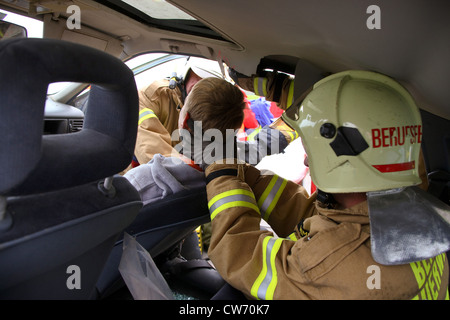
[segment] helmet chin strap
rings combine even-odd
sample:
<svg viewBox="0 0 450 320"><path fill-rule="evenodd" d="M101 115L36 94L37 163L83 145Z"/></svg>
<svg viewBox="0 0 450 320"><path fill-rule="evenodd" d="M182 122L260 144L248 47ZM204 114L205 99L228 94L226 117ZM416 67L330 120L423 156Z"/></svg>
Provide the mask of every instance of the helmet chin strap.
<svg viewBox="0 0 450 320"><path fill-rule="evenodd" d="M318 193L317 194L317 200L318 200L326 206L328 207L326 208L331 208L337 203L332 194L328 193L327 193L319 189L317 189Z"/></svg>

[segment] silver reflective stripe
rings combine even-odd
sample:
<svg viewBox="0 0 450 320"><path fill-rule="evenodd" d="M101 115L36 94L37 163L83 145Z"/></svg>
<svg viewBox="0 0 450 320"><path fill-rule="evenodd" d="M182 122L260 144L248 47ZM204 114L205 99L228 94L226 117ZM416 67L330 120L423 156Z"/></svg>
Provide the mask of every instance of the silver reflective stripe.
<svg viewBox="0 0 450 320"><path fill-rule="evenodd" d="M266 96L267 94L266 85L267 87L267 78L259 77L255 77L253 87L254 85L255 94L261 96Z"/></svg>
<svg viewBox="0 0 450 320"><path fill-rule="evenodd" d="M211 220L213 220L216 216L218 214L224 210L235 207L244 207L252 209L259 213L259 209L257 205L252 191L244 189L233 189L228 191L223 192L213 197L208 203L208 207L210 212Z"/></svg>
<svg viewBox="0 0 450 320"><path fill-rule="evenodd" d="M251 289L251 294L255 297L259 299L272 300L277 284L278 280L277 275L277 271L275 267L275 259L278 252L281 246L283 240L280 238L276 238L269 236L264 239L263 244L263 264L261 272L253 285Z"/></svg>
<svg viewBox="0 0 450 320"><path fill-rule="evenodd" d="M265 262L267 266L267 273L258 290L258 298L263 299L265 299L268 288L272 280L273 274L271 263L270 259L272 250L275 243L275 239L271 238L268 242L266 249L266 260Z"/></svg>
<svg viewBox="0 0 450 320"><path fill-rule="evenodd" d="M261 197L258 201L258 205L260 208L262 214L262 218L267 221L280 196L284 189L288 181L276 175L274 175L269 183L268 187L266 189L263 193Z"/></svg>
<svg viewBox="0 0 450 320"><path fill-rule="evenodd" d="M156 115L151 109L145 108L140 111L139 116L138 124L140 125L144 120L155 117L156 119L157 117Z"/></svg>
<svg viewBox="0 0 450 320"><path fill-rule="evenodd" d="M235 194L237 195L231 195L224 198L218 200L213 204L212 204L210 208L210 212L213 212L218 208L223 205L227 203L239 201L243 201L253 203L255 202L253 198L247 195L239 194Z"/></svg>

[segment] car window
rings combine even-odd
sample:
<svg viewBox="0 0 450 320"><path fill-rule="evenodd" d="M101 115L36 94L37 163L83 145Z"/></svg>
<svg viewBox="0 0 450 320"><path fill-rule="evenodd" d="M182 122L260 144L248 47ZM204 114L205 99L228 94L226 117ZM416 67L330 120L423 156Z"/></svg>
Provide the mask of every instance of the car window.
<svg viewBox="0 0 450 320"><path fill-rule="evenodd" d="M157 53L151 53L135 57L125 63L132 69L135 74L136 87L139 89L148 85L156 80L170 77L174 71L178 74L183 71L184 66L186 65L187 57L178 55L174 55Z"/></svg>
<svg viewBox="0 0 450 320"><path fill-rule="evenodd" d="M104 0L103 4L140 22L149 26L167 30L206 37L215 39L228 41L220 34L205 24L166 1L162 0L153 0L149 1L135 0Z"/></svg>
<svg viewBox="0 0 450 320"><path fill-rule="evenodd" d="M43 22L38 20L26 17L7 11L0 9L0 19L9 22L13 23L17 25L25 27L27 30L27 38L43 38Z"/></svg>
<svg viewBox="0 0 450 320"><path fill-rule="evenodd" d="M189 56L163 53L145 53L125 61L125 64L134 72L136 84L138 90L149 85L156 80L163 79L171 77L174 72L179 76L183 76L183 75ZM90 87L86 87L82 91L69 101L69 104L85 111L89 91ZM49 86L48 94L53 94L62 89L67 87L72 83L54 83Z"/></svg>

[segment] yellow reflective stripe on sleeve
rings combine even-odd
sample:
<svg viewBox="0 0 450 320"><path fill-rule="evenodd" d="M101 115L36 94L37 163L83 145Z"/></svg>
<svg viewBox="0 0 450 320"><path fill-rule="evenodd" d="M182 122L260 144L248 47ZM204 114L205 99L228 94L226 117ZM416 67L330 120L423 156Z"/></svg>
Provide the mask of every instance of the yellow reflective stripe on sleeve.
<svg viewBox="0 0 450 320"><path fill-rule="evenodd" d="M259 209L256 205L256 201L252 192L244 189L234 189L219 194L214 197L208 202L208 206L210 213L211 221L221 212L226 209L234 207L245 207L253 209L259 213Z"/></svg>
<svg viewBox="0 0 450 320"><path fill-rule="evenodd" d="M257 278L252 286L251 291L251 295L258 299L271 300L273 299L274 292L276 288L278 280L277 276L277 272L275 264L275 259L278 252L281 246L283 240L269 236L263 239L263 257L262 268L261 272Z"/></svg>
<svg viewBox="0 0 450 320"><path fill-rule="evenodd" d="M255 136L260 132L262 128L260 127L262 126L258 126L258 127L254 129L255 130L251 132L247 137L247 141L254 141Z"/></svg>
<svg viewBox="0 0 450 320"><path fill-rule="evenodd" d="M286 131L286 132L289 136L291 140L289 141L291 142L296 139L295 138L295 137L292 131Z"/></svg>
<svg viewBox="0 0 450 320"><path fill-rule="evenodd" d="M299 134L293 129L283 122L282 123L275 126L274 128L280 131L284 132L289 135L289 136L291 140L290 142L291 142L299 137Z"/></svg>
<svg viewBox="0 0 450 320"><path fill-rule="evenodd" d="M294 94L294 80L291 80L288 93L286 108L287 108L292 105L294 98L293 100Z"/></svg>
<svg viewBox="0 0 450 320"><path fill-rule="evenodd" d="M288 236L288 239L293 241L297 241L298 239L295 233L296 232L292 233Z"/></svg>
<svg viewBox="0 0 450 320"><path fill-rule="evenodd" d="M139 112L139 116L138 125L139 125L145 120L151 118L157 118L157 117L154 112L150 109L148 108L144 108Z"/></svg>
<svg viewBox="0 0 450 320"><path fill-rule="evenodd" d="M253 81L254 91L256 95L266 97L267 95L267 84L268 80L267 78L259 77L255 77Z"/></svg>
<svg viewBox="0 0 450 320"><path fill-rule="evenodd" d="M280 177L276 175L274 175L269 183L269 184L258 201L258 206L260 209L262 214L262 218L266 221L268 221L270 215L277 203L287 183L287 180Z"/></svg>
<svg viewBox="0 0 450 320"><path fill-rule="evenodd" d="M292 130L289 130L284 132L287 132L287 135L288 133L291 139L291 143L294 140L298 138L298 133L296 131Z"/></svg>

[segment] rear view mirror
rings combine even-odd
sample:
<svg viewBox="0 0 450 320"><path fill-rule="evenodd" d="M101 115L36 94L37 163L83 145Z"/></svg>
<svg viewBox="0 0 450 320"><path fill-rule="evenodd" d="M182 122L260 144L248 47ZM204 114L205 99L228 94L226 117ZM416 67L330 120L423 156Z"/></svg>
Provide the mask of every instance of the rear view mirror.
<svg viewBox="0 0 450 320"><path fill-rule="evenodd" d="M26 38L27 36L27 31L24 27L4 21L0 20L0 41L5 40L11 38Z"/></svg>

